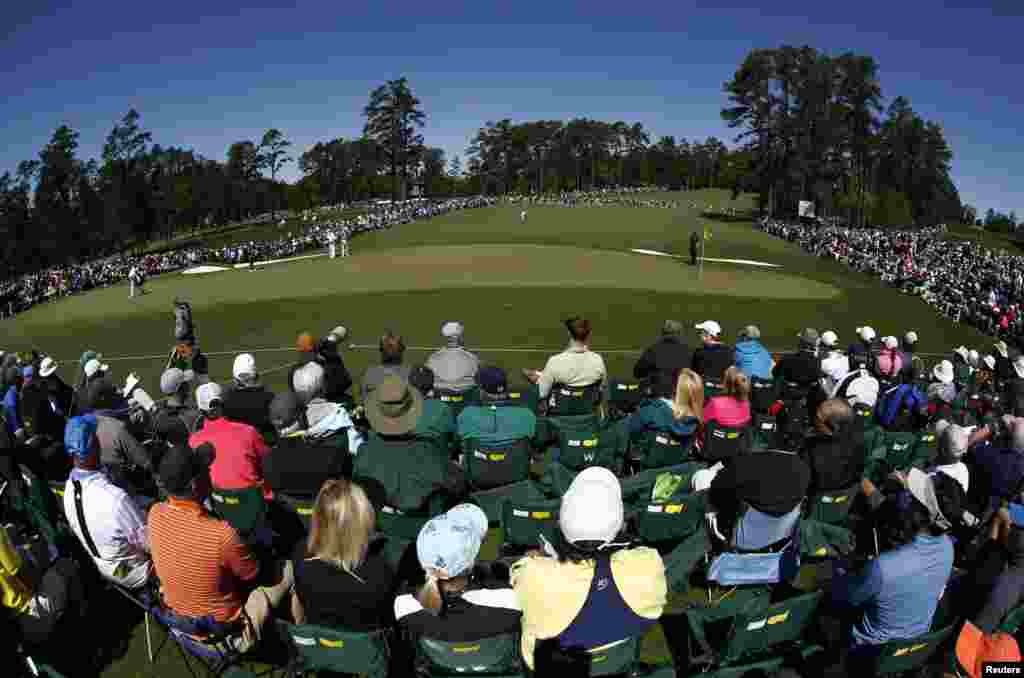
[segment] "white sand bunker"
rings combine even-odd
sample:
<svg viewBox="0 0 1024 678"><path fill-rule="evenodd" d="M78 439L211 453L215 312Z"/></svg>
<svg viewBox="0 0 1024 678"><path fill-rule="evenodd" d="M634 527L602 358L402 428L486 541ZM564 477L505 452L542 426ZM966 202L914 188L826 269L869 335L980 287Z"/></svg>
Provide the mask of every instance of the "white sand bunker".
<svg viewBox="0 0 1024 678"><path fill-rule="evenodd" d="M709 258L703 259L708 262L723 263L731 263L745 265L774 268L779 268L779 265L758 261L741 259ZM636 253L649 255L676 258L678 259L687 258L682 255L674 255L669 253L645 249L631 249L630 251Z"/></svg>
<svg viewBox="0 0 1024 678"><path fill-rule="evenodd" d="M227 268L216 266L204 265L206 266L201 266L195 267L182 271L182 275L204 274L207 273L219 272L228 270Z"/></svg>

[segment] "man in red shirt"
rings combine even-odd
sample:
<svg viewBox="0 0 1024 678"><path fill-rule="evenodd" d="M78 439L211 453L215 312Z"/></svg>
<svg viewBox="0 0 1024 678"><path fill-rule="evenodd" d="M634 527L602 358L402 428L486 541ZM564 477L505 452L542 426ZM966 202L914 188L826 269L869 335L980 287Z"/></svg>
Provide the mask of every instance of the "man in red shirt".
<svg viewBox="0 0 1024 678"><path fill-rule="evenodd" d="M255 587L261 567L229 524L208 514L199 500L197 487L202 485L213 454L209 444L194 451L186 446L180 445L169 449L161 460L157 475L169 499L153 506L149 513L147 525L153 564L160 581L164 603L178 615L193 619L210 616L235 628L226 642L235 650L244 653L256 646L274 608L279 605L293 585L292 563L286 562L281 581L270 587Z"/></svg>
<svg viewBox="0 0 1024 678"><path fill-rule="evenodd" d="M210 479L213 487L227 490L242 489L263 484L263 460L269 454L270 449L259 432L250 425L225 418L223 414L223 392L218 384L211 382L199 386L196 393L197 404L204 417L203 427L189 437L189 445L194 449L207 442L214 447L214 460L210 469ZM264 493L268 500L273 497L272 490L265 486Z"/></svg>

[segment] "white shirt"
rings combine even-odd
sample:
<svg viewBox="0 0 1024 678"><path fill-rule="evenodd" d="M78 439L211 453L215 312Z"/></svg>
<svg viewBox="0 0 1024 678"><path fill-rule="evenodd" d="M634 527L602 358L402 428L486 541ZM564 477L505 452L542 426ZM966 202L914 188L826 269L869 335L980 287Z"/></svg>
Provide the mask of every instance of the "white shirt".
<svg viewBox="0 0 1024 678"><path fill-rule="evenodd" d="M956 480L961 486L965 494L968 492L969 484L969 470L965 463L961 462L956 463L936 466L934 471L942 473Z"/></svg>
<svg viewBox="0 0 1024 678"><path fill-rule="evenodd" d="M848 357L839 351L830 351L821 362L821 369L824 375L821 381L824 391L831 396L842 379L846 375L850 372L850 365Z"/></svg>
<svg viewBox="0 0 1024 678"><path fill-rule="evenodd" d="M79 479L82 485L82 506L89 532L100 555L99 559L92 557L103 577L128 588L138 588L149 578L152 565L149 553L145 514L125 491L115 485L101 472L84 472L76 469L65 484L64 509L69 525L92 558L80 527L74 497L74 479Z"/></svg>
<svg viewBox="0 0 1024 678"><path fill-rule="evenodd" d="M539 394L540 398L545 398L549 395L554 384L558 384L571 387L578 387L587 386L604 380L607 373L603 359L599 354L590 351L588 347L573 340L566 350L549 358L538 380Z"/></svg>

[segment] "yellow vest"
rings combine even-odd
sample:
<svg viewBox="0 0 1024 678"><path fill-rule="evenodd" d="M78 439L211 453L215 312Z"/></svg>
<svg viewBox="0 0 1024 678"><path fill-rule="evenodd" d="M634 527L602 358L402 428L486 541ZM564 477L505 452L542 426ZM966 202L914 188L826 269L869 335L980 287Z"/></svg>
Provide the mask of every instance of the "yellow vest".
<svg viewBox="0 0 1024 678"><path fill-rule="evenodd" d="M22 558L11 540L6 528L0 525L0 595L4 607L11 609L19 613L26 613L30 606L33 594L31 590L19 575L23 566Z"/></svg>

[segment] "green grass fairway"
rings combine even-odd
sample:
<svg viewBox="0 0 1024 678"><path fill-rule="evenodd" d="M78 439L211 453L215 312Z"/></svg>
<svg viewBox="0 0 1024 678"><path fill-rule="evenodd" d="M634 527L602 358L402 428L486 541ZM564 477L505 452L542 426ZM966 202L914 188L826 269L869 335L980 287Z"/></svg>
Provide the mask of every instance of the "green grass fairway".
<svg viewBox="0 0 1024 678"><path fill-rule="evenodd" d="M486 362L514 370L512 381L521 381L520 367L538 367L566 342L561 320L578 313L594 321L593 347L604 354L611 374L629 376L639 351L655 338L664 318L679 318L690 326L708 318L719 320L730 343L742 325L759 324L766 345L775 350L791 350L803 326L835 330L847 344L858 325L870 324L882 335L917 330L924 351L944 352L961 343L987 350L991 342L968 328L944 320L920 300L903 295L835 263L807 256L796 246L755 231L750 223L716 223L699 216L705 206L746 208L746 199L731 203L727 191L655 195L685 204L681 209L583 208L531 207L527 224L519 223L519 205L472 210L354 238L352 258L334 261L322 258L194 276L174 274L151 280L145 297L129 301L127 284L43 305L2 324L4 350L37 347L67 362L60 373L71 382L77 357L87 348L99 350L109 359L119 380L135 370L151 394L158 395L158 377L173 339L172 301L177 295L193 302L200 345L209 355L213 378L228 380L234 353L254 350L267 383L280 390L298 332L322 334L339 323L350 327L356 347L344 355L356 380L376 358L376 338L389 327L404 335L412 364L440 345L440 323L457 318L467 325L467 342ZM757 260L779 265L776 270L724 263L707 263L702 276L685 260L629 253L633 247L687 255L689 234L712 228L707 257ZM104 677L144 675L148 668L140 617L121 659L108 662ZM179 661L169 653L155 675L171 678L189 675ZM649 659L666 659L664 637L658 632L650 636L644 652Z"/></svg>

